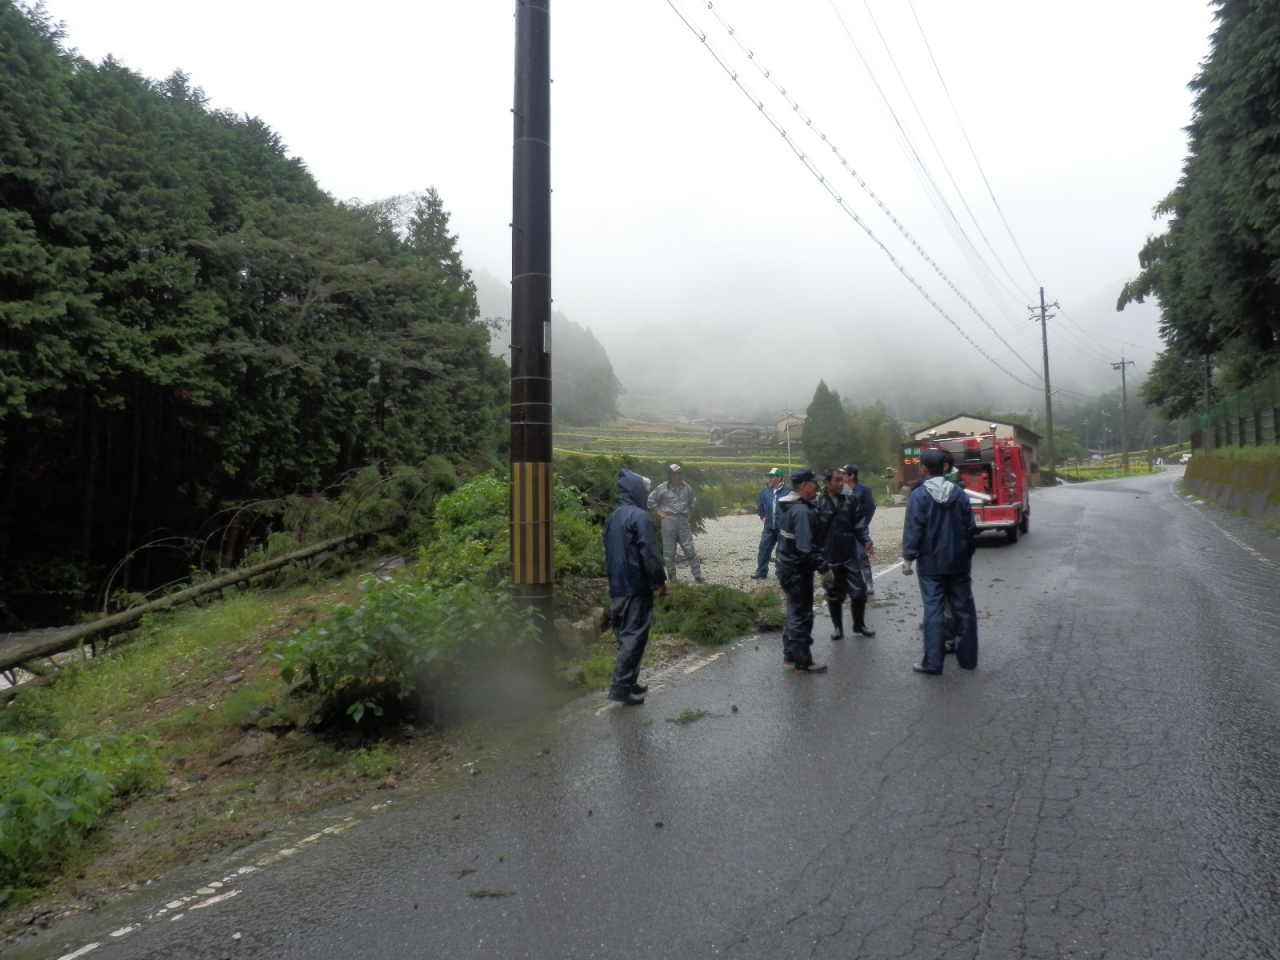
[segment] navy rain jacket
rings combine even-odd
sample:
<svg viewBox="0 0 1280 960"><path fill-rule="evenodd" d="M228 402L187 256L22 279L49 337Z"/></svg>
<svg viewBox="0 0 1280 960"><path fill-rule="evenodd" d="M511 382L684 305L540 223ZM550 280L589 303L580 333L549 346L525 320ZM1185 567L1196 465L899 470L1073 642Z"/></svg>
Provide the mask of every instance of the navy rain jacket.
<svg viewBox="0 0 1280 960"><path fill-rule="evenodd" d="M931 477L909 494L903 532L903 558L916 563L916 572L922 576L939 576L969 572L977 529L969 498L963 488L941 477Z"/></svg>
<svg viewBox="0 0 1280 960"><path fill-rule="evenodd" d="M783 480L776 488L770 488L767 484L763 485L757 497L757 516L761 519L766 521L763 527L776 529L778 520L778 510L776 506L777 501L791 492L791 486Z"/></svg>
<svg viewBox="0 0 1280 960"><path fill-rule="evenodd" d="M857 482L851 487L852 492L858 497L861 504L865 524L868 528L877 508L875 496L869 487L861 482Z"/></svg>
<svg viewBox="0 0 1280 960"><path fill-rule="evenodd" d="M780 538L777 549L776 563L779 576L786 574L811 574L815 569L825 573L828 567L822 556L818 535L819 518L816 504L801 497L794 491L778 501Z"/></svg>
<svg viewBox="0 0 1280 960"><path fill-rule="evenodd" d="M864 549L868 540L867 525L861 501L855 494L843 494L833 497L824 490L816 499L818 520L817 533L825 562L832 566L854 562L860 558L855 544L861 543Z"/></svg>
<svg viewBox="0 0 1280 960"><path fill-rule="evenodd" d="M647 493L644 479L630 470L621 469L617 478L619 504L606 521L602 533L611 598L651 594L666 582L666 576L651 522L645 508Z"/></svg>

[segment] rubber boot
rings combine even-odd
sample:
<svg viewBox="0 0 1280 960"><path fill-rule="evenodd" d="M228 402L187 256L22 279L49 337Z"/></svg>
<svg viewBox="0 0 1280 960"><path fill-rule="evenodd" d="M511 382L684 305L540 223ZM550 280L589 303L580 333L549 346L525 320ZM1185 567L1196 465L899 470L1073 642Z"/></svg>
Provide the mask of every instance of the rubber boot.
<svg viewBox="0 0 1280 960"><path fill-rule="evenodd" d="M631 706L642 705L645 701L644 696L634 692L632 687L628 686L624 686L612 685L607 695L608 701L619 703L625 706Z"/></svg>
<svg viewBox="0 0 1280 960"><path fill-rule="evenodd" d="M839 602L828 600L827 603L834 630L831 636L831 641L838 641L844 639L843 624L843 601Z"/></svg>
<svg viewBox="0 0 1280 960"><path fill-rule="evenodd" d="M867 603L866 598L852 601L854 625L853 626L853 632L865 637L875 637L875 631L869 628L865 622L865 612Z"/></svg>

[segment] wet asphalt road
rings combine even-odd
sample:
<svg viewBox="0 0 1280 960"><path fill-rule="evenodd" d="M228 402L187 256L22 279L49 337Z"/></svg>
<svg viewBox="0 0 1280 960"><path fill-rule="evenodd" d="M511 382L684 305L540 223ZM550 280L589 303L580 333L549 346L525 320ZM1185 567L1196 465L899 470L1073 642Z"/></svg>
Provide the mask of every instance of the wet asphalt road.
<svg viewBox="0 0 1280 960"><path fill-rule="evenodd" d="M1012 546L996 535L982 537L973 570L980 623L980 668L926 678L908 669L920 651L916 584L895 571L880 576L875 639L830 644L821 618L817 648L832 672L807 678L782 671L778 635L746 640L707 665L663 680L640 709L580 703L555 727L500 757L459 757L458 772L426 794L389 793L390 807L340 812L185 875L50 933L41 948L13 948L13 957L173 958L839 958L1280 957L1280 539L1176 494L1177 470L1163 475L1036 491L1031 534ZM686 709L711 711L693 724L666 722ZM325 824L346 830L298 844ZM477 890L511 891L506 897L472 897ZM270 862L283 845L298 851Z"/></svg>

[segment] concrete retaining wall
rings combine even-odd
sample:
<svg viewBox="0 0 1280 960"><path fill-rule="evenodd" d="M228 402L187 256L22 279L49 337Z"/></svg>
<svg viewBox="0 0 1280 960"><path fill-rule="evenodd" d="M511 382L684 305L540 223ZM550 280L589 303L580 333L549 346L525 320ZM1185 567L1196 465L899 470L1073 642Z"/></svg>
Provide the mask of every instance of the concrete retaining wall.
<svg viewBox="0 0 1280 960"><path fill-rule="evenodd" d="M1241 513L1253 520L1264 521L1280 519L1280 459L1229 459L1197 456L1188 463L1184 477L1184 486L1198 496L1213 503Z"/></svg>

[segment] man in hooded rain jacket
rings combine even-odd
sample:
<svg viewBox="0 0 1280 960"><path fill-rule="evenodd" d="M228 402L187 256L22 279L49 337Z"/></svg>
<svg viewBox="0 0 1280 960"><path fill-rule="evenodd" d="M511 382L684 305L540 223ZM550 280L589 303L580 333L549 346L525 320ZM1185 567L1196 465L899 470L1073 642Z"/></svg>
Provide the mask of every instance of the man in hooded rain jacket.
<svg viewBox="0 0 1280 960"><path fill-rule="evenodd" d="M942 450L928 449L921 454L921 462L928 474L927 479L912 491L908 500L903 532L903 574L911 575L916 564L924 612L924 657L911 668L920 673L941 674L944 660L945 605L949 603L955 619L955 641L957 662L962 668L973 669L977 666L978 644L976 613L971 580L971 561L977 529L969 499L963 488L944 478L945 462Z"/></svg>
<svg viewBox="0 0 1280 960"><path fill-rule="evenodd" d="M618 649L608 699L628 706L643 704L647 686L639 682L639 666L647 645L651 626L654 597L666 594L666 577L649 517L646 511L648 480L626 469L621 469L617 478L619 505L608 518L602 531L611 601L611 620L617 639Z"/></svg>
<svg viewBox="0 0 1280 960"><path fill-rule="evenodd" d="M827 666L815 664L811 653L815 571L824 575L824 581L828 578L829 570L823 559L818 538L818 515L814 501L818 488L817 476L810 469L799 469L791 476L792 492L779 500L779 541L776 561L777 575L786 598L786 616L783 633L784 665L792 667L796 673L818 673L826 671Z"/></svg>

